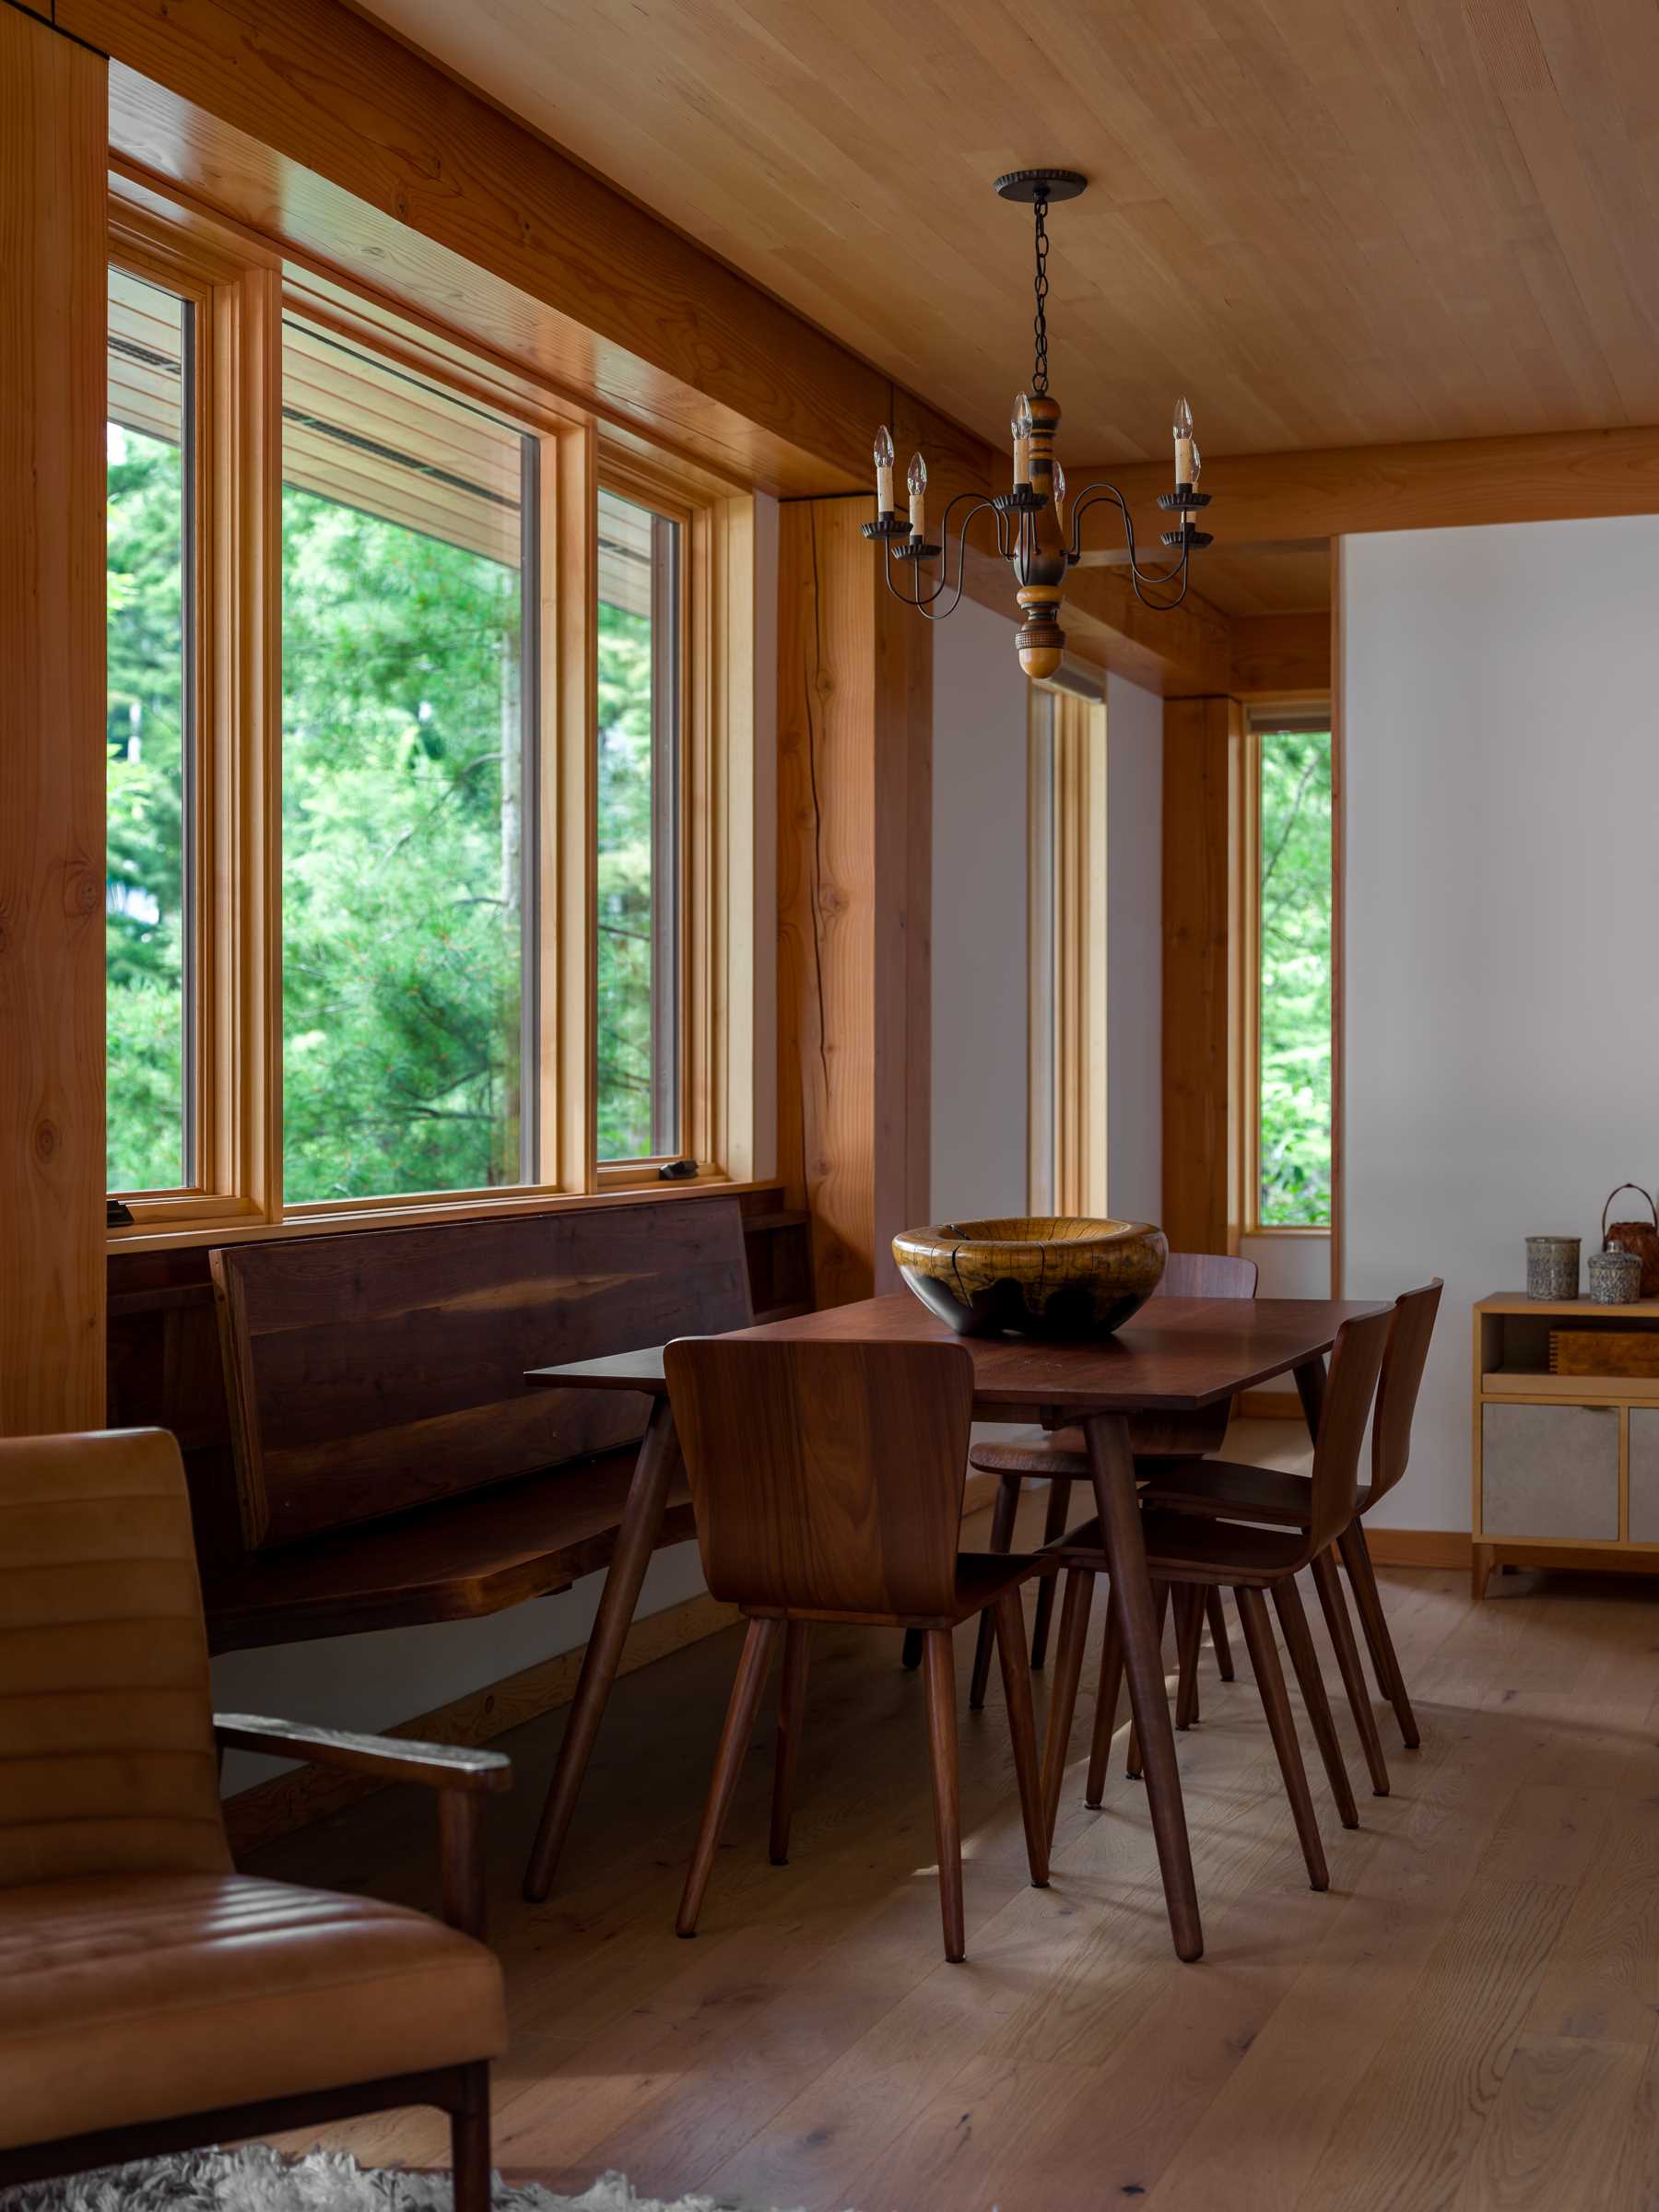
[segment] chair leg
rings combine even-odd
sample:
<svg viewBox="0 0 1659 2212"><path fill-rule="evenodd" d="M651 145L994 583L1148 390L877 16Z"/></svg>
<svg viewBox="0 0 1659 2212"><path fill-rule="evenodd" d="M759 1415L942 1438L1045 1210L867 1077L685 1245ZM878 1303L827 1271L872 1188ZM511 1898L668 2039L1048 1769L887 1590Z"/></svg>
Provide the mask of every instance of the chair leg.
<svg viewBox="0 0 1659 2212"><path fill-rule="evenodd" d="M1234 1594L1249 1653L1300 1838L1312 1888L1322 1892L1329 1888L1328 1871L1314 1816L1313 1807L1276 1644L1261 1591L1241 1586Z"/></svg>
<svg viewBox="0 0 1659 2212"><path fill-rule="evenodd" d="M1212 1584L1206 1593L1206 1610L1219 1676L1223 1681L1230 1682L1236 1678L1227 1627L1221 1589Z"/></svg>
<svg viewBox="0 0 1659 2212"><path fill-rule="evenodd" d="M1409 1749L1420 1748L1420 1736L1390 1634L1361 1521L1355 1519L1338 1540L1376 1669L1381 1692L1394 1706L1405 1747Z"/></svg>
<svg viewBox="0 0 1659 2212"><path fill-rule="evenodd" d="M1144 1778L1137 1728L1132 1720L1127 1741L1125 1772L1128 1779L1139 1781ZM1170 1585L1166 1581L1156 1583L1157 1631L1160 1645L1163 1638L1170 1606Z"/></svg>
<svg viewBox="0 0 1659 2212"><path fill-rule="evenodd" d="M1020 1477L1006 1474L1001 1477L994 1506L988 1549L992 1554L1004 1555L1010 1553L1020 1489ZM975 1652L971 1679L969 1704L971 1711L982 1710L989 1676L994 1633L992 1609L986 1608L979 1616Z"/></svg>
<svg viewBox="0 0 1659 2212"><path fill-rule="evenodd" d="M1041 1769L1025 1637L1024 1616L1018 1590L1009 1590L994 1601L993 1613L1032 1885L1045 1888L1049 1882L1048 1838L1043 1815Z"/></svg>
<svg viewBox="0 0 1659 2212"><path fill-rule="evenodd" d="M1085 1795L1086 1806L1097 1810L1102 1801L1124 1669L1121 1624L1115 1590L1109 1594L1102 1642L1100 1672Z"/></svg>
<svg viewBox="0 0 1659 2212"><path fill-rule="evenodd" d="M923 1664L923 1631L915 1630L905 1630L903 1636L901 1653L901 1663L904 1668L910 1671L916 1671Z"/></svg>
<svg viewBox="0 0 1659 2212"><path fill-rule="evenodd" d="M946 1959L959 1963L965 1955L965 1924L960 1843L959 1793L953 1643L949 1630L926 1630L924 1653L938 1872Z"/></svg>
<svg viewBox="0 0 1659 2212"><path fill-rule="evenodd" d="M1074 1568L1067 1572L1056 1652L1056 1663L1049 1706L1041 1772L1044 1831L1052 1848L1093 1595L1094 1573L1087 1569Z"/></svg>
<svg viewBox="0 0 1659 2212"><path fill-rule="evenodd" d="M772 1865L787 1865L796 1777L805 1717L811 1632L809 1622L792 1619L786 1623L781 1700L777 1729L770 1851Z"/></svg>
<svg viewBox="0 0 1659 2212"><path fill-rule="evenodd" d="M1300 1595L1294 1576L1287 1576L1272 1586L1273 1600L1342 1825L1349 1830L1359 1827L1359 1816Z"/></svg>
<svg viewBox="0 0 1659 2212"><path fill-rule="evenodd" d="M462 2100L451 2115L453 2190L454 2212L489 2212L491 2201L491 2151L488 2061L478 2061L464 2066Z"/></svg>
<svg viewBox="0 0 1659 2212"><path fill-rule="evenodd" d="M1182 1584L1176 1589L1174 1598L1177 1630L1178 1680L1175 1722L1177 1729L1184 1730L1199 1720L1198 1661L1204 1618L1204 1591L1198 1584Z"/></svg>
<svg viewBox="0 0 1659 2212"><path fill-rule="evenodd" d="M1055 1577L1044 1574L1038 1585L1030 1665L1034 1671L1041 1671L1045 1662L1053 1610ZM1070 1477L1052 1478L1043 1534L1043 1543L1053 1543L1065 1535L1069 1516L1073 1483Z"/></svg>
<svg viewBox="0 0 1659 2212"><path fill-rule="evenodd" d="M677 1931L681 1937L693 1936L714 1860L748 1747L756 1713L783 1621L774 1618L750 1620L717 1753L711 1787L677 1916Z"/></svg>
<svg viewBox="0 0 1659 2212"><path fill-rule="evenodd" d="M1387 1796L1390 1783L1377 1725L1333 1550L1328 1549L1312 1561L1312 1572L1366 1760L1374 1795Z"/></svg>

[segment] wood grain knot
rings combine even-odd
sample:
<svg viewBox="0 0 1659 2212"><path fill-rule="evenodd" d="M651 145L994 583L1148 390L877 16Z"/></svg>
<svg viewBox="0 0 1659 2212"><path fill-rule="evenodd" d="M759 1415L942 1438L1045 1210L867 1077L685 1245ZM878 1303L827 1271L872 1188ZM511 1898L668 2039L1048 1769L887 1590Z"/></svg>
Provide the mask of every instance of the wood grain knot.
<svg viewBox="0 0 1659 2212"><path fill-rule="evenodd" d="M49 1120L42 1120L36 1124L32 1134L32 1147L37 1160L43 1165L50 1164L54 1158L58 1147L59 1135L55 1124Z"/></svg>

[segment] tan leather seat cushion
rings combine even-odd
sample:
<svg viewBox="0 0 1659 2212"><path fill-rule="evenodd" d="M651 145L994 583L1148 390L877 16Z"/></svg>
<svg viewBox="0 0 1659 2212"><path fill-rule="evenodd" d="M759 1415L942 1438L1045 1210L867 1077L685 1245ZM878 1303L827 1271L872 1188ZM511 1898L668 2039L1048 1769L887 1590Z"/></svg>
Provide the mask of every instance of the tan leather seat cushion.
<svg viewBox="0 0 1659 2212"><path fill-rule="evenodd" d="M496 2056L506 2047L501 1971L488 1948L422 1913L372 1900L229 1875L95 1876L0 1891L0 2146L13 2146Z"/></svg>

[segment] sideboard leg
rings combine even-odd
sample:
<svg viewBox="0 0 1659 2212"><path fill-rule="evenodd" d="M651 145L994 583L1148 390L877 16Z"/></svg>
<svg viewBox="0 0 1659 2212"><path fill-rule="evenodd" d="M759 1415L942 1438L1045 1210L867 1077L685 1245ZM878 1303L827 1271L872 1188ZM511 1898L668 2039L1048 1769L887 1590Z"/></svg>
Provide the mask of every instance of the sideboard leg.
<svg viewBox="0 0 1659 2212"><path fill-rule="evenodd" d="M1473 1601L1479 1602L1485 1595L1488 1581L1495 1563L1495 1549L1492 1546L1477 1543L1472 1547L1471 1573L1471 1596Z"/></svg>

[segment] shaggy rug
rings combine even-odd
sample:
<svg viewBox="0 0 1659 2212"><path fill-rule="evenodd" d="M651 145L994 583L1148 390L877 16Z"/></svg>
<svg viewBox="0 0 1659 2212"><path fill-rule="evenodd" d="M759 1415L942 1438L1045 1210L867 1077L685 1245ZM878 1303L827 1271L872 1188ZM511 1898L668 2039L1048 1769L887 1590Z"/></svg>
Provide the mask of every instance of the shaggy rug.
<svg viewBox="0 0 1659 2212"><path fill-rule="evenodd" d="M254 2146L234 2152L203 2150L0 2192L0 2212L453 2212L449 2175L360 2167L347 2155L316 2150L299 2159L288 2159L266 2146ZM620 2174L606 2173L579 2198L556 2194L541 2186L495 2183L492 2212L745 2212L735 2199L695 2194L668 2203L638 2196Z"/></svg>

